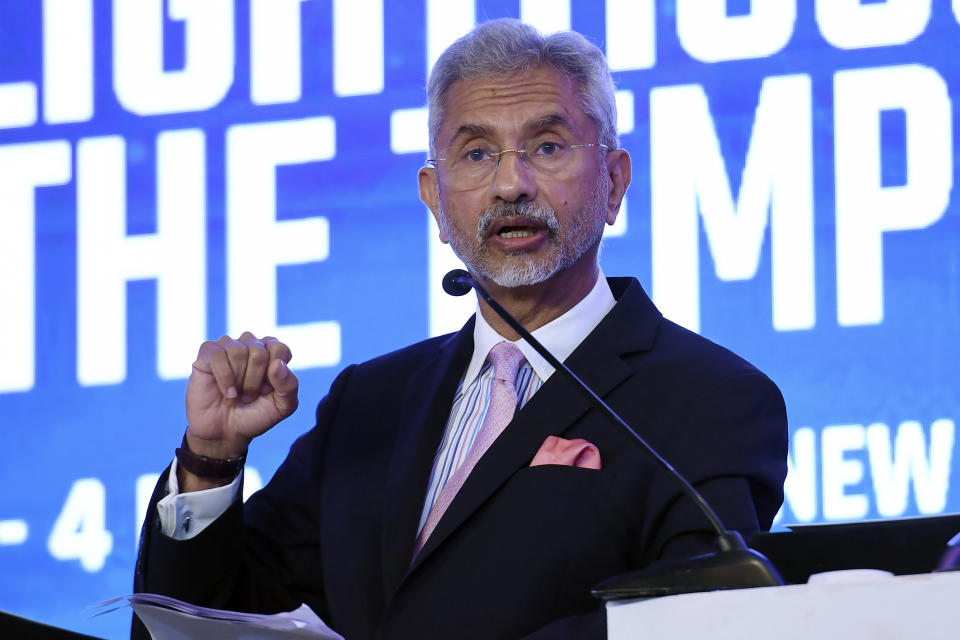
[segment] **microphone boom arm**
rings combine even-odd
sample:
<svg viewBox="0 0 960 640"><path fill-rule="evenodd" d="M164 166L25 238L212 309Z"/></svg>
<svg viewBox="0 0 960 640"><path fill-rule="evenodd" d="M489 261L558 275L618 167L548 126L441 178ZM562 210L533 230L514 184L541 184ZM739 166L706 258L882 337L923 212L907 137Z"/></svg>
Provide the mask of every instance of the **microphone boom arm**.
<svg viewBox="0 0 960 640"><path fill-rule="evenodd" d="M661 561L638 571L614 577L594 587L591 592L595 597L605 600L660 596L709 590L782 585L783 581L776 569L766 557L747 546L739 532L726 529L716 512L686 478L682 475L582 380L548 350L508 312L465 270L458 269L448 272L441 283L449 295L461 296L473 289L504 321L554 367L585 392L606 415L628 433L642 448L648 452L662 469L678 483L683 493L694 502L709 522L717 537L720 552L676 560Z"/></svg>
<svg viewBox="0 0 960 640"><path fill-rule="evenodd" d="M568 367L560 361L548 350L508 312L465 270L451 271L448 275L457 274L450 279L458 285L472 287L487 304L557 370L565 375L594 400L604 413L629 433L632 438L650 453L659 465L681 485L685 494L698 505L707 518L720 539L722 548L731 543L730 548L743 548L743 543L741 538L739 546L728 539L728 532L723 525L718 515L688 481L602 399Z"/></svg>

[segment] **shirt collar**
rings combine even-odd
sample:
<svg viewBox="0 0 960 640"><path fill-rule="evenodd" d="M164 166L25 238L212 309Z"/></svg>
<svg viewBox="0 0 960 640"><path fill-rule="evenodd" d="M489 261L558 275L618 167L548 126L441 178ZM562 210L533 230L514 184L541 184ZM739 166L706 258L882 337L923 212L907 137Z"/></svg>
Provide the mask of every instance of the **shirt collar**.
<svg viewBox="0 0 960 640"><path fill-rule="evenodd" d="M532 335L562 362L568 357L615 305L615 299L601 270L596 282L590 292L566 313L534 331ZM478 309L475 314L474 341L474 351L463 380L464 385L470 384L479 374L492 347L505 339L490 326ZM541 381L545 382L556 369L521 338L514 343L521 351Z"/></svg>

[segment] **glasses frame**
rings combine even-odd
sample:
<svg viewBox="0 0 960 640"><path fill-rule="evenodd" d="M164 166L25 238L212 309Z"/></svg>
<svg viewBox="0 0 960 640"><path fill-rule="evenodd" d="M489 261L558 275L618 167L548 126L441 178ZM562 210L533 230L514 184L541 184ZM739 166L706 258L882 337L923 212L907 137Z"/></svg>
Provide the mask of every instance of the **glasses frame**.
<svg viewBox="0 0 960 640"><path fill-rule="evenodd" d="M502 154L511 153L518 153L525 164L529 164L524 156L530 152L530 149L520 149L504 149L497 152L491 153L489 155L496 158L496 168L499 168ZM566 149L587 148L591 148L595 147L609 150L609 146L599 142L597 143L589 143L569 145ZM444 161L448 161L448 158L439 157L426 159L425 163L435 168L438 168L438 163Z"/></svg>
<svg viewBox="0 0 960 640"><path fill-rule="evenodd" d="M520 157L524 165L530 167L532 166L528 160L527 155L531 150L522 148L518 149L503 149L497 152L488 154L496 159L492 174L496 172L499 168L502 156L507 153L517 153ZM580 148L600 148L609 151L610 147L602 143L592 143L576 144L567 146L568 150ZM439 157L435 158L426 159L425 164L437 169L439 168L439 163L448 161L448 158Z"/></svg>

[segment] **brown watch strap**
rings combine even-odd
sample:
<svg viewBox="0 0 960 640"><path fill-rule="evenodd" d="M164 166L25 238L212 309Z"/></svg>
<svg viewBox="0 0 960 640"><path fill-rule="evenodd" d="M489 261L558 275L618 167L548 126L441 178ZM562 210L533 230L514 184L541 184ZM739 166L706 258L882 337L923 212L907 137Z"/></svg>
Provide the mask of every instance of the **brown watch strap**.
<svg viewBox="0 0 960 640"><path fill-rule="evenodd" d="M202 478L222 480L234 478L243 468L245 461L246 453L240 456L222 459L211 458L194 453L189 448L184 434L183 440L180 447L176 449L176 457L179 465L188 472Z"/></svg>

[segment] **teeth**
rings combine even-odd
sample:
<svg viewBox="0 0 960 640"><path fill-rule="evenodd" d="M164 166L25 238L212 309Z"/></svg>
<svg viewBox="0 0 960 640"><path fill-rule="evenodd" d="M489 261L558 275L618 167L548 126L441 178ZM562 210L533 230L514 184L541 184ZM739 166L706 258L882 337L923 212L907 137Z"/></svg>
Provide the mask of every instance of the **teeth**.
<svg viewBox="0 0 960 640"><path fill-rule="evenodd" d="M504 238L523 238L533 236L534 232L530 230L511 230L507 231L502 231L499 235Z"/></svg>

